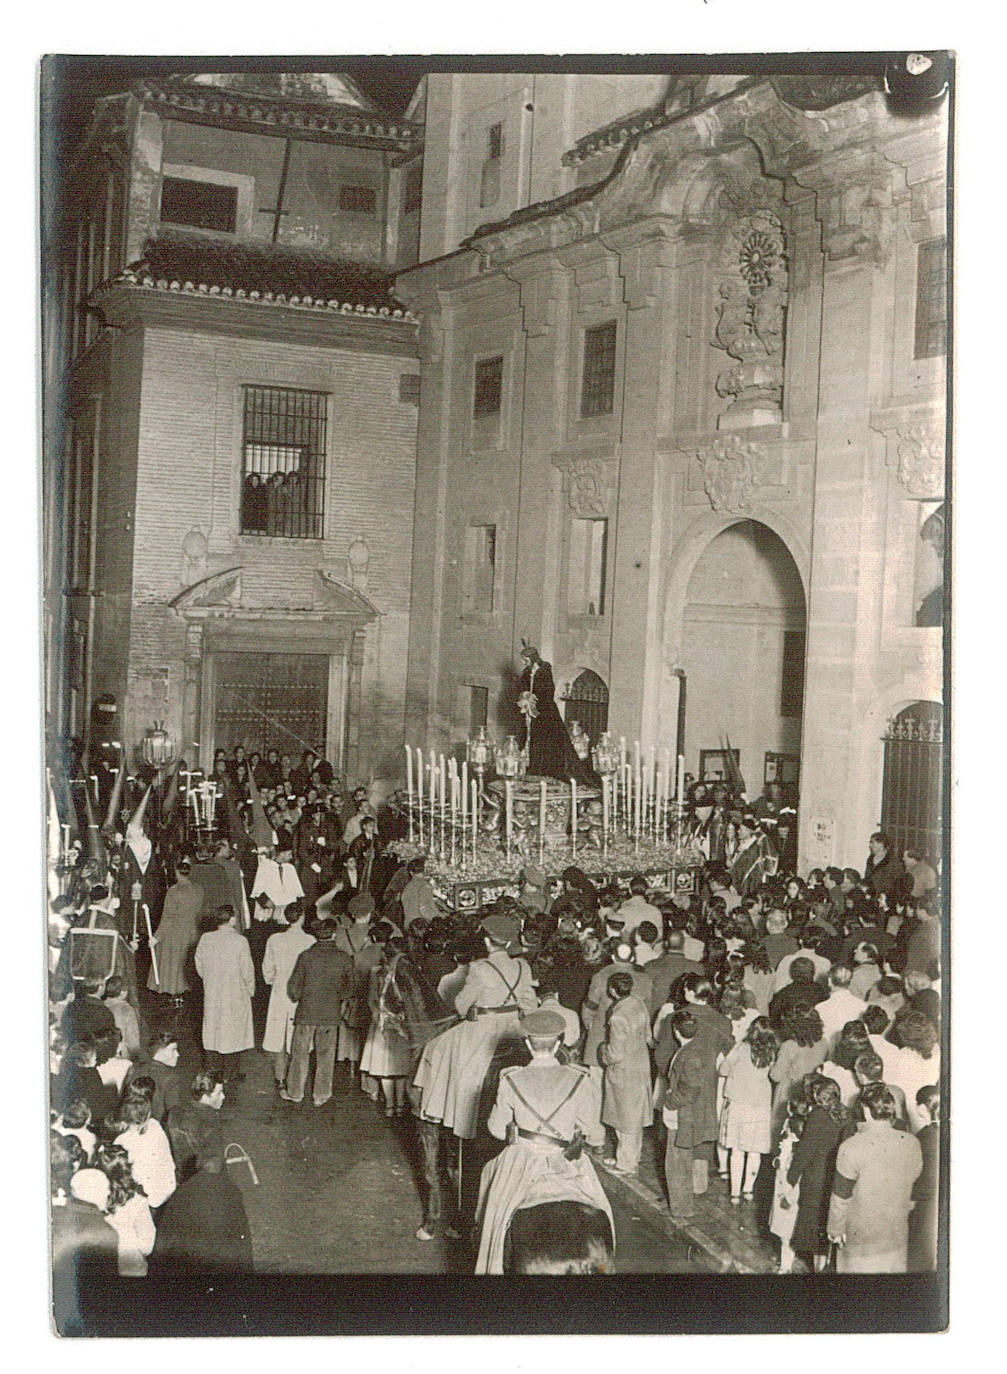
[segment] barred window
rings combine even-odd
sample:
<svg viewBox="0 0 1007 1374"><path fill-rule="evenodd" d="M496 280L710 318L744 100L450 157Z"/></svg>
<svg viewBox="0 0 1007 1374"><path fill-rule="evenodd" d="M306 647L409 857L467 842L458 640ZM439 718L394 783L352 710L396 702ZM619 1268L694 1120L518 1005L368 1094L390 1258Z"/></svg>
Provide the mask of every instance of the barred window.
<svg viewBox="0 0 1007 1374"><path fill-rule="evenodd" d="M339 207L341 211L366 214L375 214L377 209L377 192L373 187L361 186L341 185L339 192Z"/></svg>
<svg viewBox="0 0 1007 1374"><path fill-rule="evenodd" d="M501 354L491 358L478 361L475 368L475 378L473 412L474 418L482 418L500 414L502 398L503 358Z"/></svg>
<svg viewBox="0 0 1007 1374"><path fill-rule="evenodd" d="M420 397L420 373L406 373L399 376L399 401L405 403L418 404Z"/></svg>
<svg viewBox="0 0 1007 1374"><path fill-rule="evenodd" d="M325 465L327 416L327 395L320 393L273 387L245 386L244 391L242 504L241 509L241 533L292 538L323 538L324 527Z"/></svg>
<svg viewBox="0 0 1007 1374"><path fill-rule="evenodd" d="M611 413L613 409L615 372L616 334L616 321L612 321L585 330L582 380L581 417L592 417Z"/></svg>
<svg viewBox="0 0 1007 1374"><path fill-rule="evenodd" d="M915 324L915 357L920 358L943 355L946 351L947 285L946 238L940 237L917 245L917 290Z"/></svg>
<svg viewBox="0 0 1007 1374"><path fill-rule="evenodd" d="M475 735L481 727L485 727L488 722L488 689L483 686L470 686L469 717L469 735Z"/></svg>
<svg viewBox="0 0 1007 1374"><path fill-rule="evenodd" d="M408 168L405 177L404 200L403 209L405 213L411 213L420 208L422 195L422 165L415 165Z"/></svg>
<svg viewBox="0 0 1007 1374"><path fill-rule="evenodd" d="M181 178L165 176L162 181L160 217L161 222L195 228L230 233L235 233L237 209L237 187Z"/></svg>
<svg viewBox="0 0 1007 1374"><path fill-rule="evenodd" d="M489 127L488 134L488 156L492 161L501 158L503 154L503 122L498 122Z"/></svg>

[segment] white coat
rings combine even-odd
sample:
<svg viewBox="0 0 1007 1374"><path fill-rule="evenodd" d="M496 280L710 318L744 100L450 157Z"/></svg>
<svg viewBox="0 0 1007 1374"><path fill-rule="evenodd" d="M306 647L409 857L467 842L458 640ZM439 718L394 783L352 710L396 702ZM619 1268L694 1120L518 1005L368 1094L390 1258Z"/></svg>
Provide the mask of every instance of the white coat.
<svg viewBox="0 0 1007 1374"><path fill-rule="evenodd" d="M232 927L225 926L201 936L195 951L195 967L204 984L204 1002L202 1036L204 1049L223 1054L237 1053L253 1047L254 1039L251 1000L255 990L255 977L249 945L245 936Z"/></svg>
<svg viewBox="0 0 1007 1374"><path fill-rule="evenodd" d="M300 924L295 924L270 936L266 944L263 959L263 979L271 988L262 1047L265 1052L275 1053L290 1050L293 1027L293 1018L297 1004L287 996L287 984L299 954L315 943L314 937L306 932Z"/></svg>

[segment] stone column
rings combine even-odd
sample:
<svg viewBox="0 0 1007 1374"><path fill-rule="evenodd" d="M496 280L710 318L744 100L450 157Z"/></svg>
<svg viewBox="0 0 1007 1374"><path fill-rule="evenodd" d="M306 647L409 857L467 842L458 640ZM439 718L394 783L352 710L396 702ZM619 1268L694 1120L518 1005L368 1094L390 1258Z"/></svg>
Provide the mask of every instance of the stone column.
<svg viewBox="0 0 1007 1374"><path fill-rule="evenodd" d="M672 221L653 221L606 234L605 245L618 252L624 299L624 367L618 471L618 496L615 523L612 604L610 727L614 734L640 740L643 747L674 747L674 720L662 728L658 718L665 667L662 651L662 637L665 542L666 469L656 458L656 443L668 406L668 389L675 370L674 322L668 306L668 279L676 261L675 226Z"/></svg>

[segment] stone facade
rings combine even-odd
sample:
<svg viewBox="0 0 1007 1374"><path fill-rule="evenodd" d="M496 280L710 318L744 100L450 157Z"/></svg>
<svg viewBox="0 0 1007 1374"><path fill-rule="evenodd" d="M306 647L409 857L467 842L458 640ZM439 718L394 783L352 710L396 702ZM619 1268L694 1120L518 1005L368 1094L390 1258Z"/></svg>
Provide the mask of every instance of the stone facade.
<svg viewBox="0 0 1007 1374"><path fill-rule="evenodd" d="M692 574L716 535L745 520L763 526L785 545L804 606L789 606L807 637L800 783L802 863L863 863L868 836L880 820L885 722L910 701L942 701L942 630L914 623L914 576L921 517L942 496L946 357L916 355L918 248L944 236L946 220L946 107L900 116L869 83L802 100L782 80L723 78L685 82L647 117L627 121L603 140L552 149L554 166L576 164L578 187L543 205L518 196L499 221L438 243L442 257L399 275L396 292L419 315L422 380L408 689L409 742L448 748L466 736L470 688L486 687L498 733L506 718L503 681L523 636L539 644L559 684L589 667L610 685L610 729L649 747L674 749L678 667L689 669L685 636ZM570 614L570 563L575 519L608 519L605 609L589 616ZM614 380L608 409L587 415L581 401L586 331L615 322ZM465 531L474 524L495 526L493 601L474 610L466 593ZM475 366L494 355L504 358L501 406L494 425L473 414ZM426 180L455 177L457 199L473 170L431 131L425 149ZM428 107L478 122L465 100L471 77L429 77ZM780 744L762 729L746 741L741 765L754 794L762 783L762 753ZM687 768L697 771L699 748L720 743L687 734ZM753 689L764 675L756 658L750 668Z"/></svg>

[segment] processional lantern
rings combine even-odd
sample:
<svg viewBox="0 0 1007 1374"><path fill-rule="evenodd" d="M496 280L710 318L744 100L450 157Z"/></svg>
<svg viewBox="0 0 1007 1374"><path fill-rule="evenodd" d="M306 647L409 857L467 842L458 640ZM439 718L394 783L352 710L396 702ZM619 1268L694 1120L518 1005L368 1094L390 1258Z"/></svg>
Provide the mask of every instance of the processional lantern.
<svg viewBox="0 0 1007 1374"><path fill-rule="evenodd" d="M154 770L159 771L171 765L176 758L174 743L162 724L155 721L153 727L147 731L141 743L141 754L146 764Z"/></svg>
<svg viewBox="0 0 1007 1374"><path fill-rule="evenodd" d="M497 774L505 780L513 780L524 775L527 763L524 753L518 745L515 736L508 735L505 743L501 746L497 746L494 751L494 761Z"/></svg>
<svg viewBox="0 0 1007 1374"><path fill-rule="evenodd" d="M621 754L619 746L613 741L609 732L605 730L600 736L598 742L591 751L592 761L594 770L599 776L608 777L614 775L618 768L621 760Z"/></svg>
<svg viewBox="0 0 1007 1374"><path fill-rule="evenodd" d="M472 770L481 781L490 763L493 750L493 741L489 738L485 725L481 725L476 735L466 741L466 758Z"/></svg>

